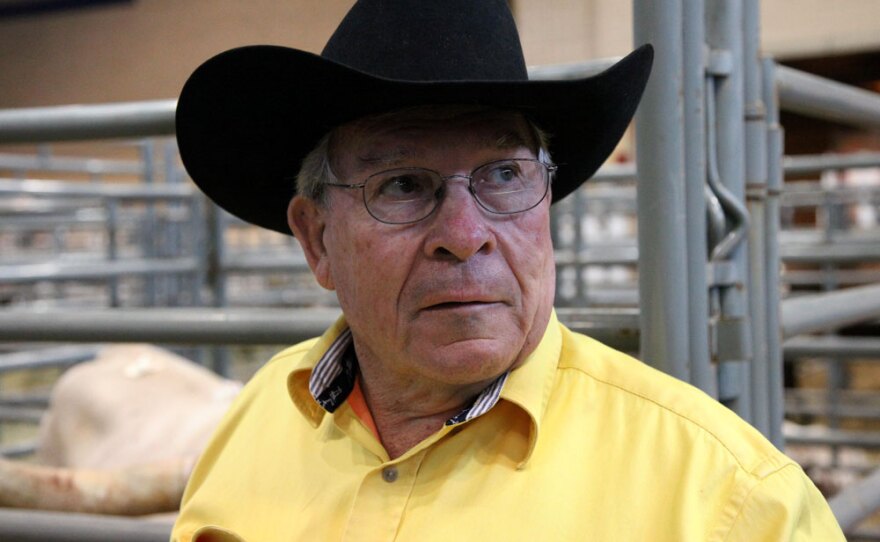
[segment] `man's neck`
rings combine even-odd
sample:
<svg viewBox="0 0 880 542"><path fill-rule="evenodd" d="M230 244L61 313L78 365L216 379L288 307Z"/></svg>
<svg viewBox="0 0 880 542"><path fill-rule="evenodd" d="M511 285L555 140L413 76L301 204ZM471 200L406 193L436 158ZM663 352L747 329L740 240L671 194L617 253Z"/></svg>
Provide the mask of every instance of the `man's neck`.
<svg viewBox="0 0 880 542"><path fill-rule="evenodd" d="M365 401L371 413L383 445L391 459L399 457L420 442L442 428L445 422L467 407L486 385L481 383L465 387L433 385L421 386L414 382L402 383L391 383L380 375L371 374L369 363L360 363L361 385Z"/></svg>

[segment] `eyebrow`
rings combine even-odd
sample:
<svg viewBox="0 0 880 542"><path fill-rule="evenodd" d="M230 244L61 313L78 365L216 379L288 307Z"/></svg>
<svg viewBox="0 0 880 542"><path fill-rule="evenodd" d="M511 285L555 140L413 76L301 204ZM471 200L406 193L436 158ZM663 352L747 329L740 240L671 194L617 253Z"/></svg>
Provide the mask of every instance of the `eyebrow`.
<svg viewBox="0 0 880 542"><path fill-rule="evenodd" d="M486 142L495 146L496 148L505 150L520 147L529 147L528 142L523 138L521 133L517 132L506 132L501 135L494 138L494 139Z"/></svg>
<svg viewBox="0 0 880 542"><path fill-rule="evenodd" d="M362 163L374 165L394 165L403 161L414 154L412 148L402 147L398 147L387 150L379 151L374 151L358 156L358 160Z"/></svg>

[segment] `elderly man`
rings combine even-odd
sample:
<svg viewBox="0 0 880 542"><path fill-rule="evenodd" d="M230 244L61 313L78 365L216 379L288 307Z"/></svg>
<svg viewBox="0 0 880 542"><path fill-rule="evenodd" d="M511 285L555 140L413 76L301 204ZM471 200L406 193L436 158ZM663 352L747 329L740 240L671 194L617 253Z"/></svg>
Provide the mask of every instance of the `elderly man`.
<svg viewBox="0 0 880 542"><path fill-rule="evenodd" d="M319 284L337 293L344 316L321 337L280 352L245 388L191 476L173 537L178 540L834 540L843 538L823 499L799 467L728 410L696 390L560 325L554 314L554 262L549 223L550 205L578 187L607 157L630 120L648 75L652 50L644 46L602 75L577 81L528 82L513 18L502 0L362 0L354 6L319 57L295 50L264 46L233 50L208 61L188 80L178 107L178 136L183 160L194 180L220 205L251 223L296 235Z"/></svg>

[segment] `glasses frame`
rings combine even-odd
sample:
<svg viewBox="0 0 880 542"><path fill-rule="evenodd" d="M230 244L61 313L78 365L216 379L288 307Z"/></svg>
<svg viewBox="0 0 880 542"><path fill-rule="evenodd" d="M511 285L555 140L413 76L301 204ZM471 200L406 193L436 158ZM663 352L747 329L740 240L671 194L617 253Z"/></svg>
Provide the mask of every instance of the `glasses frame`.
<svg viewBox="0 0 880 542"><path fill-rule="evenodd" d="M468 190L474 199L481 208L490 213L500 215L511 215L528 211L538 206L547 196L553 176L559 167L538 159L528 158L508 158L487 162L476 167L468 175L456 174L445 176L433 169L421 167L408 167L394 168L373 173L362 182L354 184L325 182L325 186L347 189L363 189L373 177L384 174L390 171L407 170L427 171L435 174L444 182L455 178L468 179ZM511 161L523 161L535 163L544 167L544 176L545 180L543 194L534 204L524 209L515 211L498 211L491 209L478 197L474 188L474 173L487 166L497 163L509 162ZM422 217L414 220L403 222L391 222L381 219L375 215L368 205L366 190L362 191L362 199L365 208L370 216L379 222L392 225L403 225L417 223L430 217L440 206L444 198L435 199L434 205L429 212Z"/></svg>

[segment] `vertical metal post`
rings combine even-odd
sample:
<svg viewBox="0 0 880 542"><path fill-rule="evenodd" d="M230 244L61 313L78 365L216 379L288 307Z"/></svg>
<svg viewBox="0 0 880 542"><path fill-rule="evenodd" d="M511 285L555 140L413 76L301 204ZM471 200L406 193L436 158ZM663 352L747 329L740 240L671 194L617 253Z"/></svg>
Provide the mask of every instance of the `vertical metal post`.
<svg viewBox="0 0 880 542"><path fill-rule="evenodd" d="M573 253L575 262L573 267L575 272L574 285L574 297L573 301L575 306L584 307L588 306L587 299L587 292L585 271L586 267L582 262L582 255L588 244L585 228L587 209L585 194L583 190L577 190L574 195L573 202L573 215L575 222L573 246Z"/></svg>
<svg viewBox="0 0 880 542"><path fill-rule="evenodd" d="M839 428L841 419L839 414L842 389L846 387L846 378L844 364L833 358L824 359L827 370L826 388L829 408L827 414L827 424L833 429ZM824 192L822 210L825 218L824 223L824 242L828 244L833 243L836 236L844 227L841 205L836 200L832 191L833 187L824 187ZM821 265L822 273L822 289L827 292L835 290L839 288L836 271L838 266L833 262L826 262ZM832 466L838 467L840 447L835 444L831 444ZM834 331L826 333L833 336Z"/></svg>
<svg viewBox="0 0 880 542"><path fill-rule="evenodd" d="M766 110L767 132L767 196L765 208L765 262L767 353L767 385L769 392L769 430L768 437L772 443L781 449L785 445L782 430L784 411L784 396L782 343L782 331L780 321L780 271L781 265L779 251L780 211L780 200L783 184L783 131L779 121L778 93L775 82L775 64L772 58L763 58L762 63L762 85Z"/></svg>
<svg viewBox="0 0 880 542"><path fill-rule="evenodd" d="M169 210L167 243L168 247L167 255L174 257L184 256L185 249L183 243L182 226L179 213L188 207L191 212L192 199L185 201L179 201L167 202L166 205ZM167 140L163 146L164 181L167 184L179 184L181 180L176 169L176 145ZM167 278L169 290L167 302L172 305L180 305L185 291L185 274L176 274ZM192 304L191 296L187 303Z"/></svg>
<svg viewBox="0 0 880 542"><path fill-rule="evenodd" d="M114 198L106 198L105 203L107 214L107 259L112 262L118 258L118 200ZM119 307L120 305L118 282L118 278L115 276L108 279L108 283L109 303L111 307Z"/></svg>
<svg viewBox="0 0 880 542"><path fill-rule="evenodd" d="M709 303L706 264L708 260L707 243L706 161L705 156L706 135L705 131L705 74L707 58L707 48L705 44L705 0L683 0L683 45L685 176L686 194L687 276L690 287L688 292L689 358L691 366L691 382L712 396L717 398L717 377L710 358L709 327Z"/></svg>
<svg viewBox="0 0 880 542"><path fill-rule="evenodd" d="M223 213L215 204L208 202L207 211L209 237L208 260L208 278L213 291L213 303L215 307L222 307L227 305L226 284L226 276L224 267L225 237L225 217ZM225 376L230 376L231 363L228 349L224 347L215 347L213 351L213 370L218 374Z"/></svg>
<svg viewBox="0 0 880 542"><path fill-rule="evenodd" d="M636 44L652 42L656 51L653 73L636 117L636 133L638 180L637 200L638 216L641 357L648 363L676 377L687 380L689 376L688 289L686 238L684 140L682 1L678 0L659 2L648 0L634 0L634 37Z"/></svg>
<svg viewBox="0 0 880 542"><path fill-rule="evenodd" d="M146 202L146 216L143 233L143 243L144 257L149 259L156 257L156 216L154 202ZM146 184L151 184L155 181L154 150L152 141L146 139L141 146L141 155L143 163L143 170L142 181ZM157 301L156 289L157 285L157 276L148 274L144 279L144 305L149 306L155 306Z"/></svg>
<svg viewBox="0 0 880 542"><path fill-rule="evenodd" d="M743 47L745 150L745 175L747 203L751 220L748 237L749 289L749 307L751 330L753 341L752 359L750 368L752 424L766 436L770 433L769 402L767 333L766 320L767 315L765 273L766 231L765 204L767 189L767 138L759 61L759 44L760 40L758 0L744 0L742 21Z"/></svg>
<svg viewBox="0 0 880 542"><path fill-rule="evenodd" d="M717 167L721 182L736 202L741 203L745 200L744 119L742 62L742 4L740 0L708 0L707 5L707 40L712 50L711 62L714 75L714 94L707 97L716 104L717 117L714 129L717 139L716 148L709 151L717 153ZM751 338L748 320L748 300L745 283L748 271L746 250L741 242L733 246L723 263L728 264L726 285L720 289L721 319L717 325L719 369L719 395L726 404L746 420L751 421L750 367L748 363L751 357Z"/></svg>

